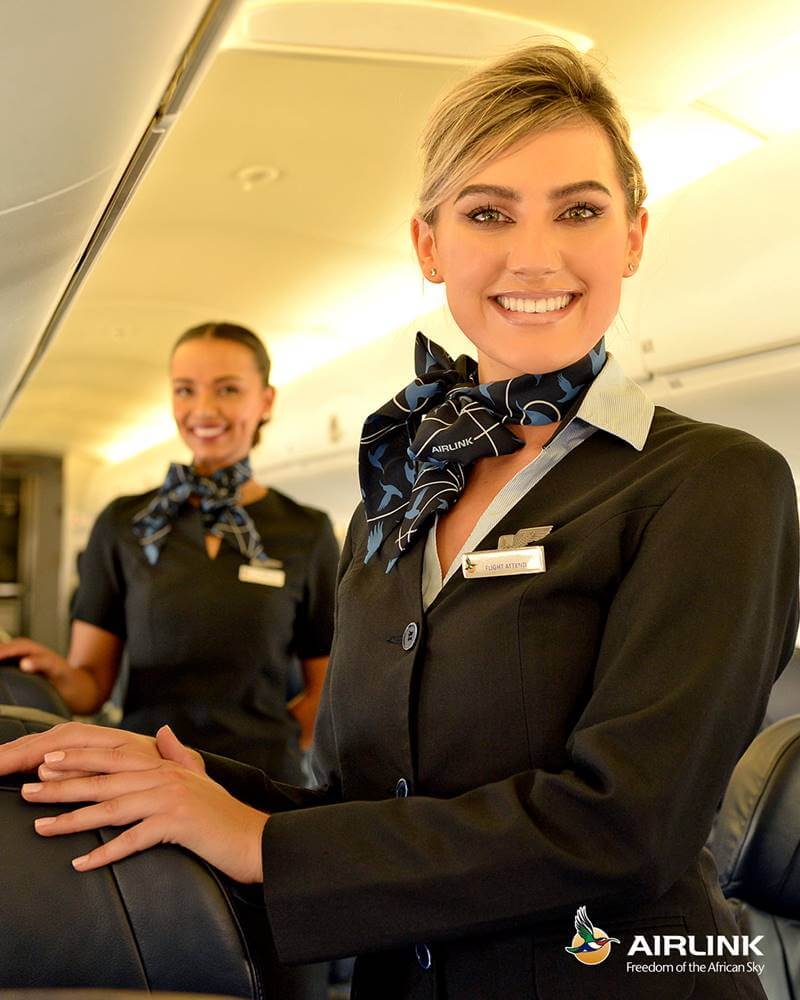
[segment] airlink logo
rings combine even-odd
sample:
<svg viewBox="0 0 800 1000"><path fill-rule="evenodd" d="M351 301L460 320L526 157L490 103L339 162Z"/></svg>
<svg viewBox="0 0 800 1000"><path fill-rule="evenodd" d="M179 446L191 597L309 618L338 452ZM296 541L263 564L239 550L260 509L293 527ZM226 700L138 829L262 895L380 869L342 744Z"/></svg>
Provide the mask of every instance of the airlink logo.
<svg viewBox="0 0 800 1000"><path fill-rule="evenodd" d="M759 946L764 936L737 935L729 937L722 935L701 936L676 934L653 935L635 934L627 953L626 972L686 973L721 972L754 972L761 976L766 965L752 961L733 963L730 958L748 959L752 956L764 956ZM576 932L570 945L564 950L583 964L594 965L601 963L609 956L612 944L621 944L620 939L610 936L602 929L593 925L584 905L577 910L574 922ZM669 959L690 959L691 961L673 962ZM651 961L665 958L665 962Z"/></svg>
<svg viewBox="0 0 800 1000"><path fill-rule="evenodd" d="M619 939L610 937L600 928L595 928L588 916L586 907L582 906L577 910L574 922L576 931L572 939L571 946L567 946L565 950L583 964L598 964L604 961L609 955L612 943L620 944Z"/></svg>
<svg viewBox="0 0 800 1000"><path fill-rule="evenodd" d="M764 935L758 935L752 938L746 935L735 936L731 938L719 935L698 938L693 935L671 935L653 936L650 941L643 935L637 935L627 953L630 956L637 954L645 955L649 957L665 957L669 956L722 957L730 956L743 957L751 955L763 956L763 952L759 949L758 945Z"/></svg>
<svg viewBox="0 0 800 1000"><path fill-rule="evenodd" d="M459 450L460 448L467 447L473 444L474 438L472 437L468 437L451 443L439 445L432 446L431 453L437 453L455 451Z"/></svg>

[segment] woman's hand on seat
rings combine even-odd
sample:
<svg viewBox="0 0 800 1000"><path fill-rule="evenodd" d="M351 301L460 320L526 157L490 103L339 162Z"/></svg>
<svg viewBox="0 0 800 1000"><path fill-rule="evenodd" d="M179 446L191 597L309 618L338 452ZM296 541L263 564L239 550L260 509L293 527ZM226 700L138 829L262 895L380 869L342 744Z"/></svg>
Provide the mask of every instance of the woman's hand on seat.
<svg viewBox="0 0 800 1000"><path fill-rule="evenodd" d="M98 773L87 763L89 758L80 755L82 751L111 753L134 752L157 763L164 759L155 738L114 728L68 722L56 726L42 733L26 735L6 744L0 745L0 775L21 772L38 771L38 776L44 781L61 781ZM170 759L199 774L205 774L205 765L199 753L184 746L175 740L177 747L168 740L161 742L167 753L175 754ZM65 754L63 758L56 757L60 753Z"/></svg>
<svg viewBox="0 0 800 1000"><path fill-rule="evenodd" d="M26 637L22 637L0 644L0 658L17 660L20 671L38 674L52 684L72 711L80 715L91 715L98 711L111 693L119 668L123 646L122 640L116 635L85 622L75 620L72 625L69 655L65 658L51 649Z"/></svg>
<svg viewBox="0 0 800 1000"><path fill-rule="evenodd" d="M0 659L17 659L20 670L27 673L39 673L54 683L70 674L71 668L67 660L59 655L49 648L26 637L20 637L0 644Z"/></svg>
<svg viewBox="0 0 800 1000"><path fill-rule="evenodd" d="M194 752L183 746L168 727L162 727L156 738L157 756L130 746L80 746L63 750L64 756L48 766L72 775L78 771L84 775L23 786L22 795L28 802L90 802L95 803L58 816L38 818L35 824L37 832L45 837L112 826L129 826L120 835L72 862L78 871L89 871L161 843L176 843L190 850L239 882L262 882L261 837L268 816L234 799L227 791L194 766Z"/></svg>

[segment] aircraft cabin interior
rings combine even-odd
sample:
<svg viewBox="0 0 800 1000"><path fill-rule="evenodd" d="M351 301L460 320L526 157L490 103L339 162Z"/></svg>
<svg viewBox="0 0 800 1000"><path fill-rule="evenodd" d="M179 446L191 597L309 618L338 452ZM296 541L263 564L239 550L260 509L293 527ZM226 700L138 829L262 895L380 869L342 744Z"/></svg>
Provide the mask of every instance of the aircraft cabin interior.
<svg viewBox="0 0 800 1000"><path fill-rule="evenodd" d="M138 655L133 638L85 621L86 587L98 592L101 557L92 554L98 516L159 488L171 463L192 464L217 431L212 418L189 432L202 440L194 453L172 412L182 404L169 374L183 332L216 321L254 330L269 350L271 387L246 476L296 504L283 513L302 532L306 507L318 512L331 579L305 589L292 628L314 608L332 620L336 552L347 542L349 518L365 496L359 483L359 451L365 419L414 379L414 340L419 330L455 358L475 351L448 307L446 280L425 280L410 235L420 184L420 136L436 100L487 61L532 44L565 45L598 65L623 108L647 185L646 243L604 339L609 354L648 402L701 422L745 431L783 456L800 497L800 197L800 8L788 0L733 5L717 0L630 3L584 0L102 0L0 0L0 723L0 994L12 998L171 995L344 1000L353 964L321 949L313 986L286 973L258 892L174 843L156 846L93 873L75 875L69 838L37 838L19 787L30 775L2 771L2 744L73 719L123 728ZM799 995L800 872L793 871L800 841L800 634L751 742L732 775L709 842L742 934L763 937L757 971L768 1000ZM91 696L71 702L44 669L19 667L42 646L66 662L76 619L114 668ZM322 681L331 636L311 621L307 638L295 636L284 704ZM720 515L738 526L731 547L761 537L762 520L734 488L717 499ZM277 594L291 560L256 535L247 570ZM178 544L153 505L135 515L156 518L145 554L152 566ZM308 784L320 779L308 760L312 721L295 715L301 742L295 754ZM656 640L677 679L686 651L665 633ZM401 622L391 650L412 650L425 625ZM728 611L698 599L680 610L697 624ZM353 988L353 997L432 996L422 977L410 993ZM562 996L539 965L534 988L513 998ZM436 942L413 943L421 978L437 960ZM188 571L175 585L202 602L203 584ZM749 573L755 559L730 553L726 573ZM171 647L191 642L192 625L175 620ZM692 772L693 744L666 765ZM213 613L222 617L236 599L219 587ZM501 994L477 989L435 995L479 1000ZM376 600L363 608L364 629L384 613ZM713 554L708 552L708 585L723 584ZM112 834L73 833L91 848ZM653 997L696 996L665 985ZM757 698L744 676L738 703ZM147 701L152 670L135 690ZM378 704L364 688L362 713ZM596 922L614 923L596 903ZM19 636L38 645L8 647Z"/></svg>

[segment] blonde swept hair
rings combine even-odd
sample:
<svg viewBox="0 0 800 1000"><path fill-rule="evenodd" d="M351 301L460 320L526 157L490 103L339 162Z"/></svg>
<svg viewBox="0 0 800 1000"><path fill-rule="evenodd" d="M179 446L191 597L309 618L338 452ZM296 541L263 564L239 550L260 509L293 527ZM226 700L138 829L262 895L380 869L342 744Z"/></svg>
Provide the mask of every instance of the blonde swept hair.
<svg viewBox="0 0 800 1000"><path fill-rule="evenodd" d="M567 125L594 123L608 136L626 199L628 216L633 220L647 195L641 165L630 144L630 128L616 99L590 61L567 46L544 44L526 47L481 68L455 86L435 107L421 139L423 175L416 215L432 225L435 221L437 207L483 166L523 138Z"/></svg>

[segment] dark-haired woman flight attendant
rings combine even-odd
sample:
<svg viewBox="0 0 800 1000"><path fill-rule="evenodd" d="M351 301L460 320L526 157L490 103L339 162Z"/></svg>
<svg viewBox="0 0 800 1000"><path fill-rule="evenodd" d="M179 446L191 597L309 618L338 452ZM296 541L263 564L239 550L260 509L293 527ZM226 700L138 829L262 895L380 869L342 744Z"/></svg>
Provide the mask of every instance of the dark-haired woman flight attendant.
<svg viewBox="0 0 800 1000"><path fill-rule="evenodd" d="M73 606L72 642L66 659L24 638L0 646L0 657L21 656L21 668L48 676L74 712L87 715L99 710L113 687L124 647L130 667L122 727L151 736L165 723L191 745L253 764L284 781L302 782L300 739L309 744L331 644L334 590L338 548L327 516L253 480L248 455L272 409L274 390L269 383L269 358L261 342L251 331L233 324L213 323L192 328L178 339L171 356L173 412L180 435L194 457L191 466L172 465L162 486L143 495L116 498L99 516L81 559L80 584ZM287 678L298 660L305 676L306 688L287 708Z"/></svg>
<svg viewBox="0 0 800 1000"><path fill-rule="evenodd" d="M642 971L628 968L632 935L736 936L737 928L704 843L733 764L758 730L771 683L792 652L798 623L798 525L794 484L784 458L744 432L694 421L652 404L606 352L603 337L618 308L621 284L640 264L647 220L641 172L619 106L589 62L568 49L544 45L515 53L463 81L436 110L426 137L423 190L412 230L420 265L428 280L444 281L452 314L478 355L454 361L423 336L417 342L417 378L365 422L361 467L364 501L353 517L338 576L336 636L315 736L316 790L285 787L246 767L194 754L163 729L153 743L90 727L67 727L0 748L0 772L46 764L46 779L21 792L30 801L86 803L37 828L44 837L103 825L108 809L132 829L72 863L82 873L164 840L179 842L243 882L261 882L278 956L287 963L356 953L353 997L363 1000L764 1000L756 975L739 969ZM585 964L581 942L609 950L601 963ZM106 773L102 787L68 774L83 770Z"/></svg>

